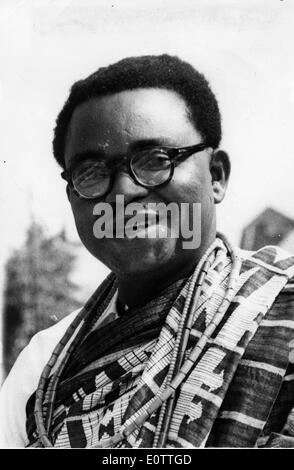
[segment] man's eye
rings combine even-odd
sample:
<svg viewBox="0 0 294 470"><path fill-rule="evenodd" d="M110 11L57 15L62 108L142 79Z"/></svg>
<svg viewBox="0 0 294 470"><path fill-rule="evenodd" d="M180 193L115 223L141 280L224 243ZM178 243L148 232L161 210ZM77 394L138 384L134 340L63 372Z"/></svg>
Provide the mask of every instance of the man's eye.
<svg viewBox="0 0 294 470"><path fill-rule="evenodd" d="M151 168L157 169L162 168L169 165L169 159L165 157L162 155L153 155L146 163L146 165L147 167L153 169Z"/></svg>
<svg viewBox="0 0 294 470"><path fill-rule="evenodd" d="M157 168L161 168L169 164L169 159L167 155L159 149L156 149L152 150L147 150L143 152L142 152L135 157L134 162L137 166L139 166L143 167L147 169Z"/></svg>
<svg viewBox="0 0 294 470"><path fill-rule="evenodd" d="M100 178L101 178L108 175L109 171L109 170L104 161L96 161L92 163L87 162L82 165L74 171L73 176L73 177L77 182L99 177Z"/></svg>
<svg viewBox="0 0 294 470"><path fill-rule="evenodd" d="M145 168L149 169L156 170L162 169L167 167L170 165L170 161L168 157L166 155L162 154L153 154L149 159L149 160L145 162Z"/></svg>

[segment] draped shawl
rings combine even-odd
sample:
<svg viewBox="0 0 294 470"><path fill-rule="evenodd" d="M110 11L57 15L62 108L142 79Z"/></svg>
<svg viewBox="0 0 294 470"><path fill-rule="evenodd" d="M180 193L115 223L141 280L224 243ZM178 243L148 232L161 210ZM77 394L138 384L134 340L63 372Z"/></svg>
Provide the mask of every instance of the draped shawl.
<svg viewBox="0 0 294 470"><path fill-rule="evenodd" d="M291 429L291 410L294 405L294 368L293 364L294 332L294 296L288 282L294 276L294 258L277 247L266 247L253 254L239 250L235 253L241 261L241 268L235 281L233 298L221 321L205 345L199 357L177 391L168 428L165 447L250 447L279 441L282 431ZM73 352L60 380L55 400L49 434L55 447L93 447L101 445L122 428L135 419L149 405L165 386L189 285L190 278L177 281L143 307L131 310L119 317L115 311L116 281L113 274L108 281L106 292L98 289L84 308L84 315L95 312L104 301L105 307L103 314L94 321L88 334ZM233 263L224 243L210 255L210 267L205 276L195 311L184 360L198 341L222 305ZM157 410L137 429L120 443L119 447L152 447L159 424L160 410ZM40 441L36 428L34 412L35 393L27 403L27 432L31 446L40 446Z"/></svg>

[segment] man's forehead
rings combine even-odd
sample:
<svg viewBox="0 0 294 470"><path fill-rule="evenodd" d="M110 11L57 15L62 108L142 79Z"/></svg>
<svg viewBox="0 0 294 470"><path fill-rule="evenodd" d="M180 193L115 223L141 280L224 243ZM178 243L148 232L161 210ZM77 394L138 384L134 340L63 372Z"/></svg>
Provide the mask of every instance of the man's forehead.
<svg viewBox="0 0 294 470"><path fill-rule="evenodd" d="M73 114L67 136L66 159L71 158L73 153L79 153L87 150L104 149L114 153L126 151L128 147L141 140L157 140L161 145L180 146L195 144L198 134L188 116L186 105L183 99L172 90L152 88L123 91L110 95L94 97L79 105Z"/></svg>
<svg viewBox="0 0 294 470"><path fill-rule="evenodd" d="M175 112L188 117L188 108L184 99L179 94L174 91L163 88L136 88L138 89L125 90L111 94L104 95L90 98L77 106L73 113L73 117L77 116L82 117L99 114L100 116L103 111L103 117L107 119L107 113L110 112L110 119L115 111L130 111L139 115L137 117L144 114L147 115L159 114L160 116L163 112L165 119L169 118L168 114L164 114L164 110L171 109Z"/></svg>

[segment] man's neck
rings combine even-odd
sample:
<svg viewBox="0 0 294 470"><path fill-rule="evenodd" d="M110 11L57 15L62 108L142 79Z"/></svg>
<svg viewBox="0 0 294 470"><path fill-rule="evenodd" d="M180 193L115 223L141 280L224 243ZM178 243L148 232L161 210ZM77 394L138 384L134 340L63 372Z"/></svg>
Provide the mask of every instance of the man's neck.
<svg viewBox="0 0 294 470"><path fill-rule="evenodd" d="M210 240L196 255L192 256L192 252L186 259L182 260L182 264L171 264L162 267L150 272L136 273L134 275L122 276L118 276L118 298L120 303L128 306L129 307L138 307L144 305L149 301L157 296L170 285L181 279L184 279L190 276L211 242Z"/></svg>
<svg viewBox="0 0 294 470"><path fill-rule="evenodd" d="M157 272L151 275L140 275L136 274L134 278L130 277L119 280L118 295L119 301L123 304L129 307L138 307L145 304L157 296L170 285L179 280L188 277L193 272L194 266L189 266L185 269L172 273L167 276L161 275Z"/></svg>

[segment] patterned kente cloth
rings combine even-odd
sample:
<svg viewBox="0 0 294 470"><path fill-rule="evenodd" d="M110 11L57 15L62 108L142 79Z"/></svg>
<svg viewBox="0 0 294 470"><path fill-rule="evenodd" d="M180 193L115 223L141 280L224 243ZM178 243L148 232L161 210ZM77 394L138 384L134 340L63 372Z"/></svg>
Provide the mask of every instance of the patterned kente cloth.
<svg viewBox="0 0 294 470"><path fill-rule="evenodd" d="M294 363L294 291L288 281L294 276L294 257L276 247L266 247L253 254L239 250L235 253L243 262L234 286L234 297L222 320L206 344L200 356L179 389L169 426L166 447L213 447L294 446L294 410ZM110 312L97 322L83 342L74 352L59 383L49 435L56 447L91 447L102 443L141 413L159 392L164 387L191 278L178 282L140 309L134 309L119 317ZM186 357L217 313L224 299L233 262L222 243L210 256L211 265L205 277L200 297L195 310L186 353ZM152 447L159 415L157 411L137 430L120 443L120 447ZM39 445L34 416L34 394L27 403L27 431L31 446ZM84 310L95 309L99 304L99 291Z"/></svg>

